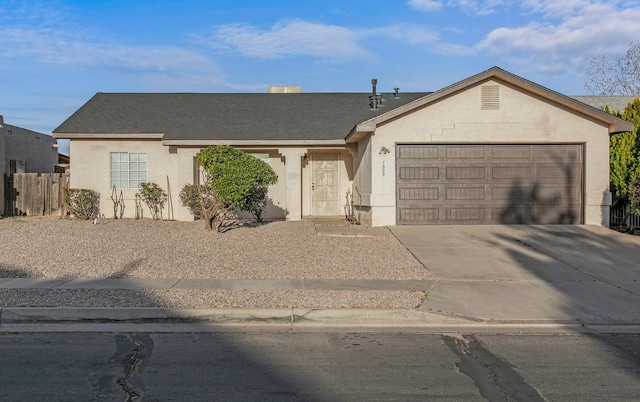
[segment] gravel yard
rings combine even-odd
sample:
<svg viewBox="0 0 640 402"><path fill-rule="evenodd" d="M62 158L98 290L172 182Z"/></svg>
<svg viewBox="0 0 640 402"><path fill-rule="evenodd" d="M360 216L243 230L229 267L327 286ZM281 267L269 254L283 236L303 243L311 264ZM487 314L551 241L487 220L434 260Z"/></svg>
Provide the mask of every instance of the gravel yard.
<svg viewBox="0 0 640 402"><path fill-rule="evenodd" d="M106 220L103 225L65 218L0 218L0 278L155 278L198 279L205 278L230 279L431 279L431 275L393 236L375 237L340 237L318 236L312 222L273 222L259 225L249 224L232 228L224 233L205 232L202 222L170 222L145 220ZM207 290L189 289L162 290L88 289L71 290L53 289L0 289L0 306L15 306L132 307L147 306L191 308L240 307L249 308L303 307L320 308L413 308L421 302L425 292L381 291Z"/></svg>

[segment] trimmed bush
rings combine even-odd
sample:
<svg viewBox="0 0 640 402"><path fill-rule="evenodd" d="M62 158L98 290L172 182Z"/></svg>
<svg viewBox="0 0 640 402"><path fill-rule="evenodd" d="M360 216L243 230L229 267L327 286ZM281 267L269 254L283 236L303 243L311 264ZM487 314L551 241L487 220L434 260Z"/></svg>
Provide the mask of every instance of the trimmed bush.
<svg viewBox="0 0 640 402"><path fill-rule="evenodd" d="M66 203L69 213L73 216L79 219L96 219L99 215L99 206L100 194L94 190L86 189L78 189L70 188L64 190L65 203Z"/></svg>
<svg viewBox="0 0 640 402"><path fill-rule="evenodd" d="M150 182L139 184L139 190L136 195L148 206L154 220L158 220L162 219L162 210L167 199L167 195L158 184Z"/></svg>

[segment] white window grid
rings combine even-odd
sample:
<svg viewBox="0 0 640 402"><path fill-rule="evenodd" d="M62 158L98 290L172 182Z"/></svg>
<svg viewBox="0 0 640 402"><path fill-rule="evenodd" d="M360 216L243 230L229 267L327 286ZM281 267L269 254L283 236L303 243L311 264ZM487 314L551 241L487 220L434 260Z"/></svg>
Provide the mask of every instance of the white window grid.
<svg viewBox="0 0 640 402"><path fill-rule="evenodd" d="M110 169L111 187L122 188L137 188L140 183L147 182L147 157L146 153L113 152L110 155L110 161L111 165Z"/></svg>

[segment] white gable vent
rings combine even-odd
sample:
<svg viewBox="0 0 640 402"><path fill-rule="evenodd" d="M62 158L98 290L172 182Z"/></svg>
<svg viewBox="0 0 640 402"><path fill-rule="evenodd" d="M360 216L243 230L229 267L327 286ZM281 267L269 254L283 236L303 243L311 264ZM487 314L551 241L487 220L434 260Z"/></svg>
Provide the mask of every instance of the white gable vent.
<svg viewBox="0 0 640 402"><path fill-rule="evenodd" d="M481 87L481 110L499 110L499 85L485 85Z"/></svg>

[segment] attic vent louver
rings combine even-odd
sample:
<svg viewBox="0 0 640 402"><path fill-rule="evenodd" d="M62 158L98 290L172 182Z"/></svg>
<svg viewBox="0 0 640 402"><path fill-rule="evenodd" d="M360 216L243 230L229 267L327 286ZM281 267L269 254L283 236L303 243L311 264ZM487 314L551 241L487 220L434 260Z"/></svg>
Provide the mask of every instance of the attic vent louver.
<svg viewBox="0 0 640 402"><path fill-rule="evenodd" d="M481 110L499 110L499 85L485 85L481 87Z"/></svg>

